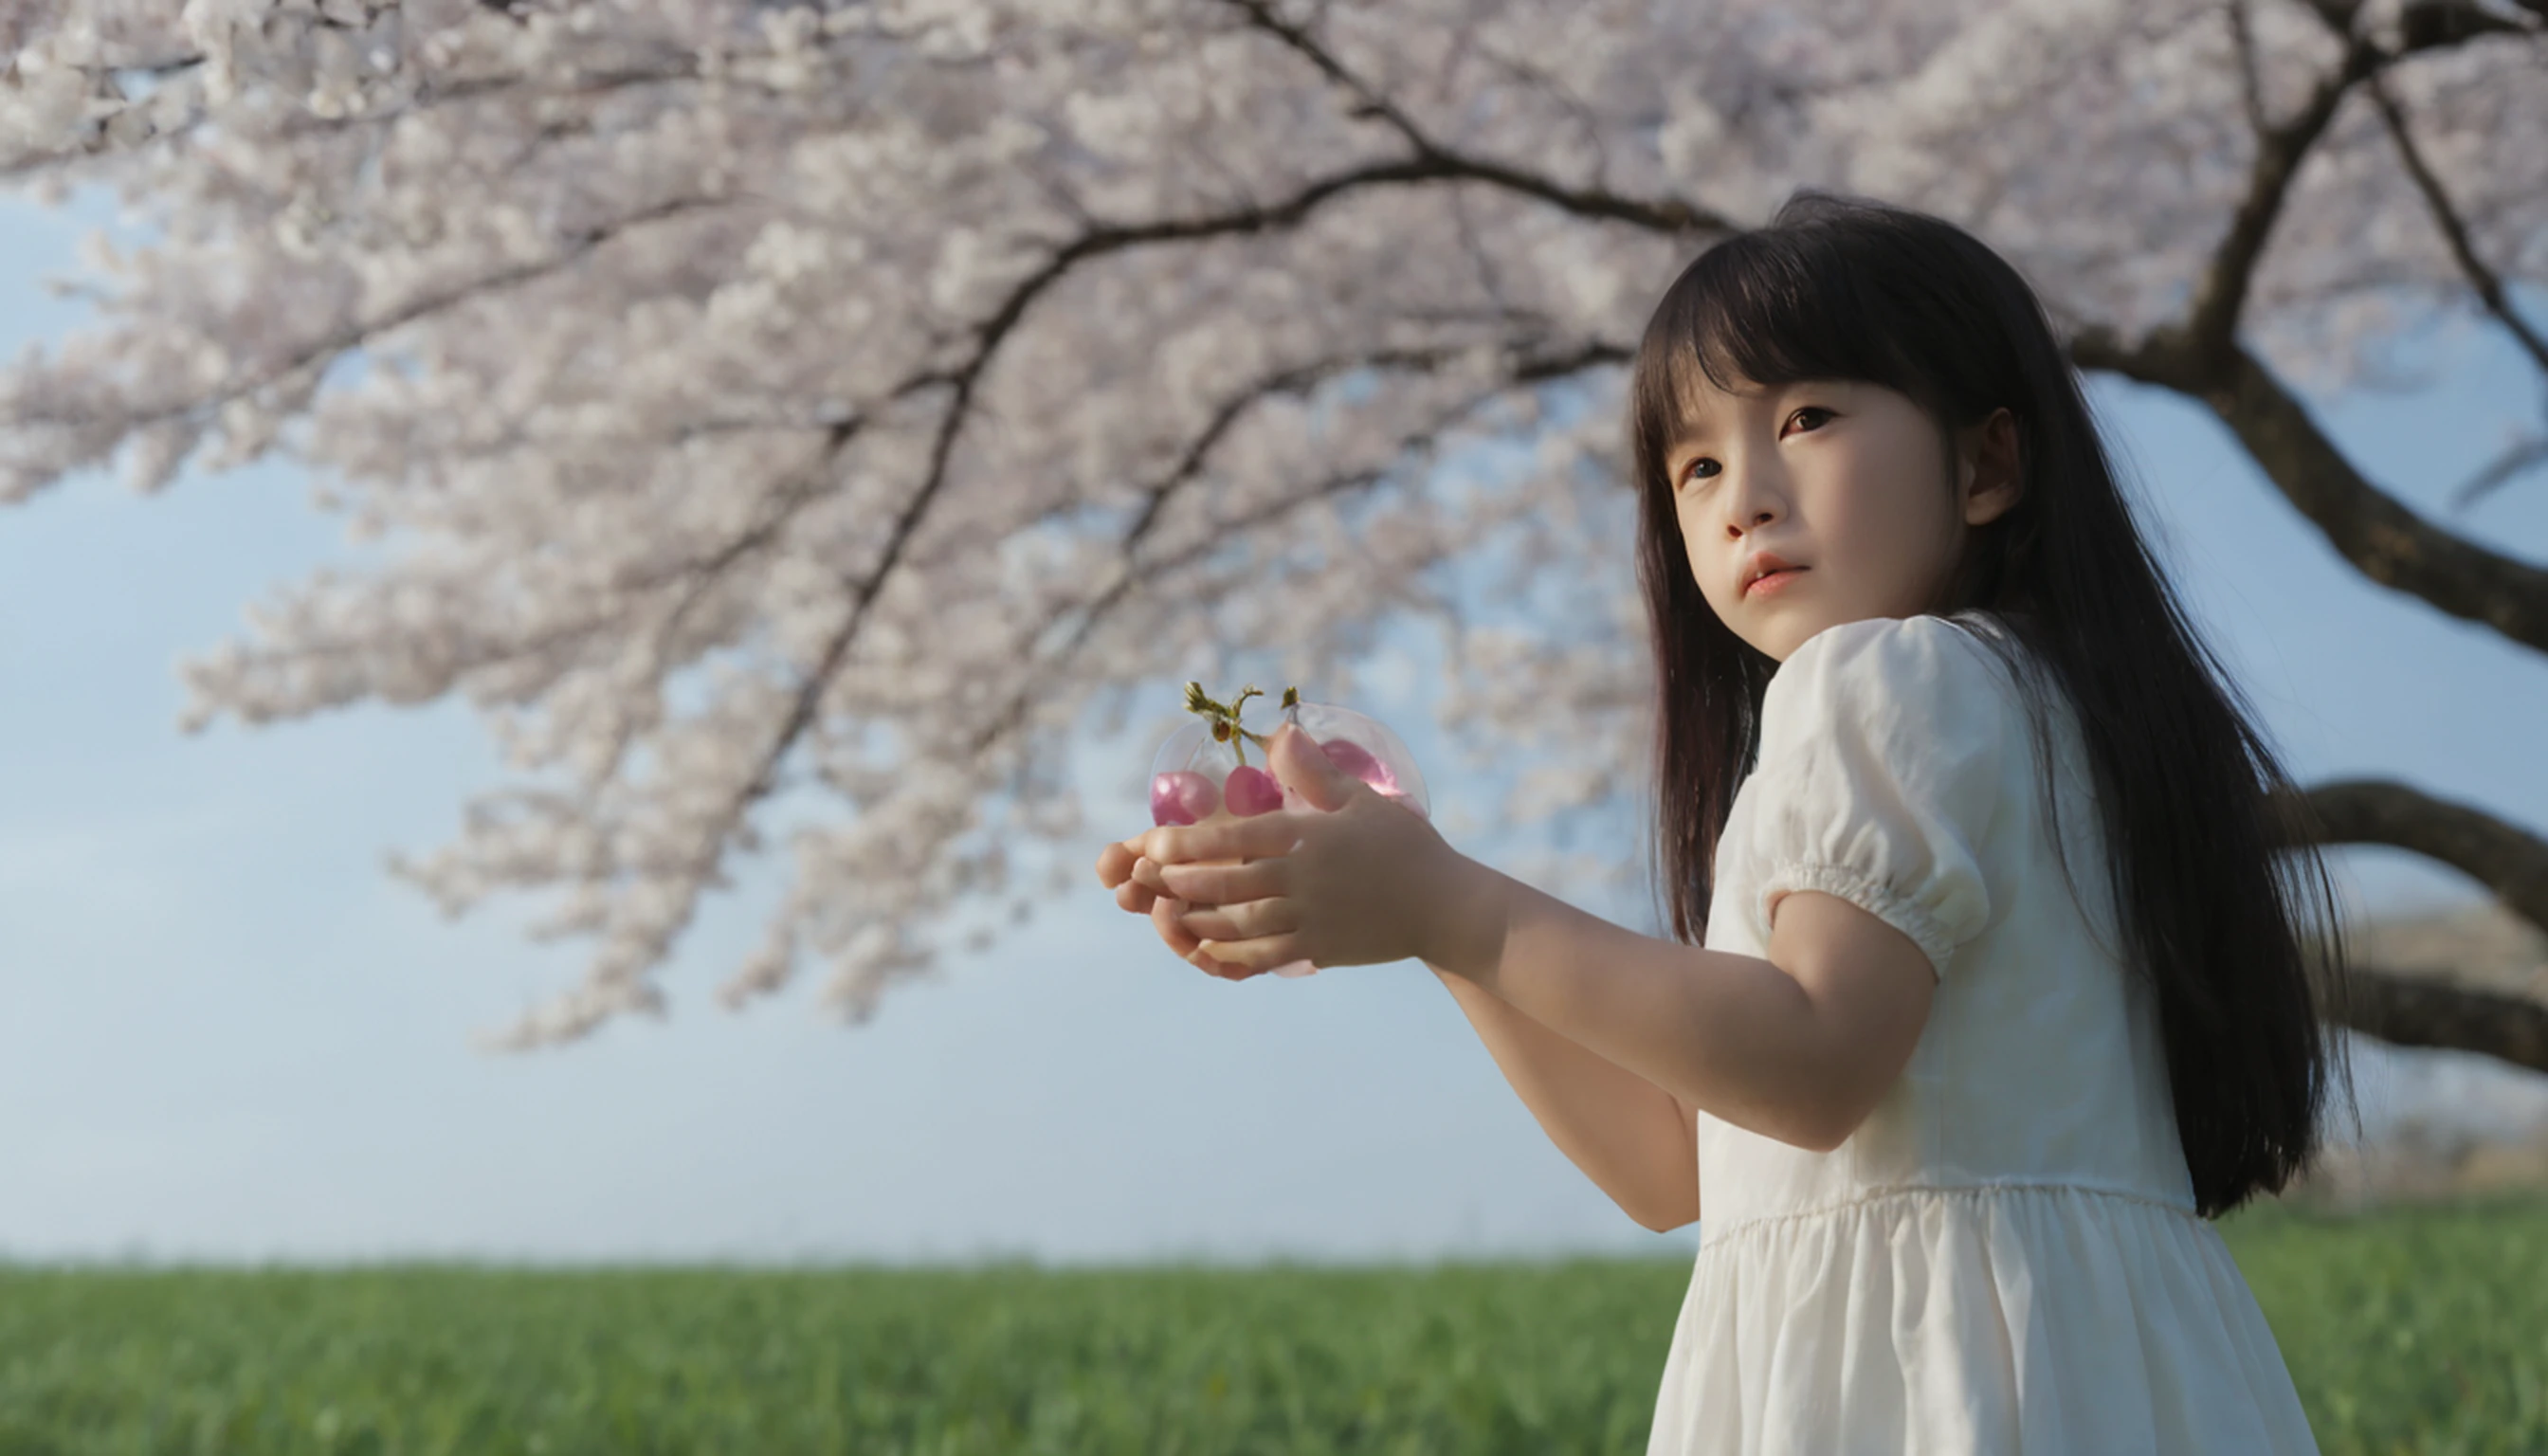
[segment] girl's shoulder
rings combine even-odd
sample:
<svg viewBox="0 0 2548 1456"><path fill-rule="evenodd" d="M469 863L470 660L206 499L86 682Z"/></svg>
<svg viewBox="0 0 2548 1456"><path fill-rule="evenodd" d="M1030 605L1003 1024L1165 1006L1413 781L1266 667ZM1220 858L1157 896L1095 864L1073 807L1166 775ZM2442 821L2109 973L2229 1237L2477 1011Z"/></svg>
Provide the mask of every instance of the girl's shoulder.
<svg viewBox="0 0 2548 1456"><path fill-rule="evenodd" d="M1768 690L1771 699L1814 698L1829 705L1925 704L1970 703L1977 694L1999 703L2011 700L2014 684L2009 657L2025 650L2014 628L1995 613L1976 609L1946 616L1922 614L1902 618L1872 617L1834 624L1819 631L1794 648L1773 676Z"/></svg>

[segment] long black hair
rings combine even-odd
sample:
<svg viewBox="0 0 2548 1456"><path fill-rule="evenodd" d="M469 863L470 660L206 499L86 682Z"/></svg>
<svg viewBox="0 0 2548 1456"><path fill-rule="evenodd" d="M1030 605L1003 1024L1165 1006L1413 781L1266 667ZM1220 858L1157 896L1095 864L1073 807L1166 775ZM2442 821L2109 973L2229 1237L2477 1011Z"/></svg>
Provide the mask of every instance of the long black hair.
<svg viewBox="0 0 2548 1456"><path fill-rule="evenodd" d="M2351 1091L2343 1044L2328 1025L2347 959L2318 823L2212 651L2197 637L2137 529L2078 381L2036 296L2011 264L1957 227L1915 211L1810 191L1793 195L1768 226L1730 235L1697 256L1665 292L1647 324L1632 371L1628 430L1640 503L1639 571L1650 616L1658 692L1656 851L1673 934L1687 944L1704 941L1717 843L1738 788L1757 761L1762 700L1777 665L1718 618L1693 580L1666 469L1699 377L1724 390L1822 379L1871 382L1910 397L1945 434L2007 408L2017 424L2022 495L2015 505L1969 533L1962 558L1926 611L1966 630L2008 664L2026 701L2059 854L2049 695L2065 692L2090 760L2127 963L2154 981L2175 1115L2201 1215L2213 1219L2308 1170L2320 1150L2320 1121L2339 1075ZM2007 641L1956 616L1978 609L2010 629Z"/></svg>

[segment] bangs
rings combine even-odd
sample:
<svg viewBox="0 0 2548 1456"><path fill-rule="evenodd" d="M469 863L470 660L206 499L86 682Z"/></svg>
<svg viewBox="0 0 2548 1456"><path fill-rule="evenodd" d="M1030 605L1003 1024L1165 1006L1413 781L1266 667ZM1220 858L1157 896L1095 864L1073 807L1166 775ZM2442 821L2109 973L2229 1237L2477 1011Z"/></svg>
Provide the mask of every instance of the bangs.
<svg viewBox="0 0 2548 1456"><path fill-rule="evenodd" d="M1934 416L1943 416L1936 391L1905 342L1921 325L1914 269L1858 233L1806 226L1737 233L1693 259L1659 302L1641 340L1631 380L1632 431L1642 473L1659 476L1665 455L1690 424L1690 406L1705 386L1729 393L1813 380L1846 380L1876 384L1906 395Z"/></svg>

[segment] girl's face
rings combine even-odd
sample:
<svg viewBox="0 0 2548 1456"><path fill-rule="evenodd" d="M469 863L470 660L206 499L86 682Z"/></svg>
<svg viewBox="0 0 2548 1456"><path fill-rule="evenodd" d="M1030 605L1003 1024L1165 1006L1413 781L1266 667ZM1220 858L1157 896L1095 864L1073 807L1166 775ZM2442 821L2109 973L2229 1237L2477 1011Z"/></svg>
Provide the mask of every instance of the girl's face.
<svg viewBox="0 0 2548 1456"><path fill-rule="evenodd" d="M1864 381L1807 382L1724 392L1701 380L1689 407L1687 431L1666 455L1678 517L1693 577L1711 607L1736 634L1777 662L1825 626L1874 617L1908 617L1928 608L1948 583L1969 528L1994 518L2017 502L2015 419L2005 409L1956 435L1953 457L1937 425L1907 395ZM1765 552L1797 569L1754 584L1757 556Z"/></svg>

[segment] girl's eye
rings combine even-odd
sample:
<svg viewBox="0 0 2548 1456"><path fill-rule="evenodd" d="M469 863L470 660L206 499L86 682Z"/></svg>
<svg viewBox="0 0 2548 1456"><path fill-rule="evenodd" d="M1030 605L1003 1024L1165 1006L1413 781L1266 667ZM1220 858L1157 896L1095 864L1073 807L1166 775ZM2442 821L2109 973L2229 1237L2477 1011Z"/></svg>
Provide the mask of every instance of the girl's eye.
<svg viewBox="0 0 2548 1456"><path fill-rule="evenodd" d="M1719 463L1710 458L1701 457L1691 462L1684 474L1684 481L1693 481L1712 477L1721 471Z"/></svg>
<svg viewBox="0 0 2548 1456"><path fill-rule="evenodd" d="M1808 431L1818 428L1833 416L1833 411L1819 407L1804 407L1789 416L1790 425L1798 426Z"/></svg>

